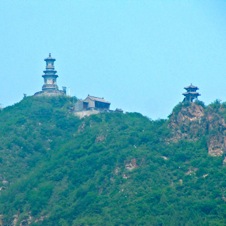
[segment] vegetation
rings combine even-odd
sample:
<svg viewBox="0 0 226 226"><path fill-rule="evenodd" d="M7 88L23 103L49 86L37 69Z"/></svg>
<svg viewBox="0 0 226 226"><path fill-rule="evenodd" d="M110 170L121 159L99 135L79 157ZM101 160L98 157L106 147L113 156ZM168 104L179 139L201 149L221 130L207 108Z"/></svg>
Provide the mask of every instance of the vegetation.
<svg viewBox="0 0 226 226"><path fill-rule="evenodd" d="M170 142L171 132L168 126L168 120L160 120L152 121L138 113L105 113L81 119L76 118L71 112L72 99L64 97L53 98L29 97L11 107L5 108L0 114L0 212L3 216L4 225L11 225L13 220L17 219L17 224L23 221L25 225L65 225L169 225L226 225L226 184L225 180L226 169L223 165L224 156L212 158L208 154L206 136L194 141L181 140L177 142Z"/></svg>

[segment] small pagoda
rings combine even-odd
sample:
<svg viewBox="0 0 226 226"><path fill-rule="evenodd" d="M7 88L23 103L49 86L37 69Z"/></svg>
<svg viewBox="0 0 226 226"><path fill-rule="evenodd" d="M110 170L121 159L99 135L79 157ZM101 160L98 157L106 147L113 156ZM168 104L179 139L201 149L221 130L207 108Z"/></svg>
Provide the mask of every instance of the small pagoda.
<svg viewBox="0 0 226 226"><path fill-rule="evenodd" d="M64 89L63 91L58 89L57 83L57 79L58 75L56 73L58 72L55 70L54 63L57 60L54 58L52 58L51 53L50 53L48 58L44 59L45 62L46 60L46 68L43 72L45 73L41 76L44 78L44 83L42 87L42 91L35 93L35 95L45 95L49 96L56 95L64 95L66 94L66 90Z"/></svg>
<svg viewBox="0 0 226 226"><path fill-rule="evenodd" d="M191 84L192 85L187 86L189 87L185 87L183 88L187 91L184 93L183 94L185 97L183 101L184 102L193 102L193 100L197 99L200 95L197 91L199 88Z"/></svg>

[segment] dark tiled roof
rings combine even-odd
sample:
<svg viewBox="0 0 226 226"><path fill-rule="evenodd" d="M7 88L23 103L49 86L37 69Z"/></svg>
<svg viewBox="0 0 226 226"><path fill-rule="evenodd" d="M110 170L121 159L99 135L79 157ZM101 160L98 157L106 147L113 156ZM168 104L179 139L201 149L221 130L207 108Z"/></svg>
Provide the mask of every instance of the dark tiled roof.
<svg viewBox="0 0 226 226"><path fill-rule="evenodd" d="M184 87L184 89L199 89L199 88L191 84L187 87Z"/></svg>
<svg viewBox="0 0 226 226"><path fill-rule="evenodd" d="M110 104L111 103L107 101L103 98L96 97L88 95L86 99L89 98L94 101L96 101Z"/></svg>
<svg viewBox="0 0 226 226"><path fill-rule="evenodd" d="M182 94L185 96L190 94L199 96L202 95L197 92L186 92Z"/></svg>
<svg viewBox="0 0 226 226"><path fill-rule="evenodd" d="M44 59L45 61L48 60L53 60L56 61L54 60L56 59L51 57L51 53L49 53L49 57Z"/></svg>

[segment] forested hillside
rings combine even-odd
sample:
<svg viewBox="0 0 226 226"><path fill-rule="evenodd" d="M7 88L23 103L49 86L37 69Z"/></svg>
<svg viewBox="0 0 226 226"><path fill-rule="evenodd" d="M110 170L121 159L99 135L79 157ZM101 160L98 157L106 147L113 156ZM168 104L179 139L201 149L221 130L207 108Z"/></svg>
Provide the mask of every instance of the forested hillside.
<svg viewBox="0 0 226 226"><path fill-rule="evenodd" d="M206 108L201 102L191 106L180 104L176 106L169 120L151 120L138 113L103 113L80 119L72 114L73 100L67 97L46 98L42 97L28 97L13 106L3 109L0 114L0 213L2 221L0 225L30 225L63 226L116 225L195 225L226 225L226 169L224 165L224 152L218 155L210 156L210 149L215 150L212 140L217 144L222 143L217 137L224 137L224 121L226 105L216 102ZM200 114L192 115L192 109Z"/></svg>

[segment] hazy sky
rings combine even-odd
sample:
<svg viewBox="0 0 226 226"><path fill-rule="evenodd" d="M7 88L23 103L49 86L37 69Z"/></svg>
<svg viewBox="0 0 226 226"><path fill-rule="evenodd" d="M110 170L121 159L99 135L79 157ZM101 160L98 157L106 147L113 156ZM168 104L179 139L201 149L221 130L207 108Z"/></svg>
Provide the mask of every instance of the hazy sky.
<svg viewBox="0 0 226 226"><path fill-rule="evenodd" d="M22 100L23 94L32 95L41 89L43 82L42 74L45 67L44 59L51 52L56 59L55 66L59 76L58 81L58 87L69 86L72 94L79 98L85 98L88 94L104 98L112 103L111 109L120 108L126 111L139 112L153 119L160 118L166 118L171 112L172 108L182 100L183 87L192 83L200 88L201 95L199 99L208 104L218 99L226 102L226 1L212 0L83 0L0 0L0 91L0 102L4 107Z"/></svg>

